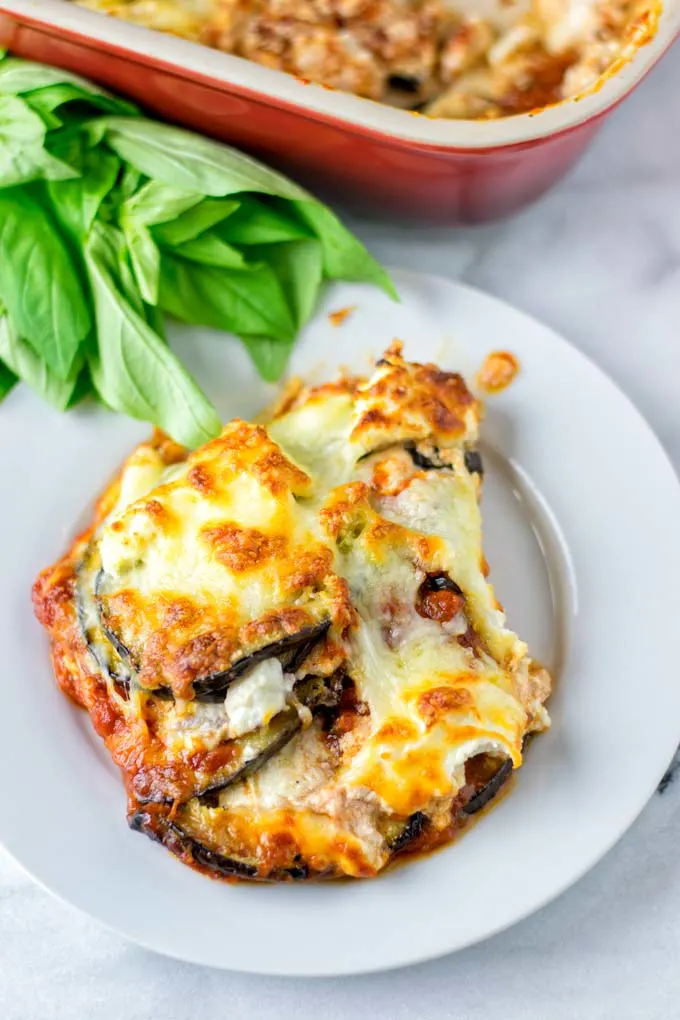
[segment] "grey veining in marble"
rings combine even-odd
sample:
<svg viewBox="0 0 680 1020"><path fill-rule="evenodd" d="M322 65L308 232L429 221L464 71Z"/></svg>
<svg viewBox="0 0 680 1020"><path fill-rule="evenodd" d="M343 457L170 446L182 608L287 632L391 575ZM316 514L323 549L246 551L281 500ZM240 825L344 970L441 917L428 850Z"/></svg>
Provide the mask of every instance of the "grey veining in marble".
<svg viewBox="0 0 680 1020"><path fill-rule="evenodd" d="M680 771L661 793L657 793L629 833L585 879L555 902L501 936L449 958L391 974L338 981L260 979L211 971L166 960L130 945L39 889L0 851L0 1016L5 1020L257 1020L295 1016L305 1020L452 1018L459 1020L669 1020L680 1015ZM680 51L675 48L632 98L613 115L580 165L563 183L531 209L500 225L470 230L396 228L362 222L352 224L383 261L464 279L544 319L597 361L637 403L680 468Z"/></svg>

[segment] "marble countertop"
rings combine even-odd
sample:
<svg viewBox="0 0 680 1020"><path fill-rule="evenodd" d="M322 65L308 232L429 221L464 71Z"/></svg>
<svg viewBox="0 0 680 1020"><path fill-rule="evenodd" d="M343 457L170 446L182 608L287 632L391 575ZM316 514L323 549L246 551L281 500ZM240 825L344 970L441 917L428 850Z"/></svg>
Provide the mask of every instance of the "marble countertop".
<svg viewBox="0 0 680 1020"><path fill-rule="evenodd" d="M631 830L591 873L558 900L504 934L449 958L392 973L353 979L310 981L260 978L217 972L167 960L129 944L41 890L0 850L0 1017L7 1020L158 1020L306 1018L414 1018L472 1020L606 1020L659 1020L677 1016L680 987L680 764L676 758L677 780L669 776ZM651 423L680 471L680 49L676 46L632 98L612 116L577 169L547 197L522 214L499 225L471 230L400 228L349 220L377 255L385 262L463 279L536 314L596 360L632 398Z"/></svg>

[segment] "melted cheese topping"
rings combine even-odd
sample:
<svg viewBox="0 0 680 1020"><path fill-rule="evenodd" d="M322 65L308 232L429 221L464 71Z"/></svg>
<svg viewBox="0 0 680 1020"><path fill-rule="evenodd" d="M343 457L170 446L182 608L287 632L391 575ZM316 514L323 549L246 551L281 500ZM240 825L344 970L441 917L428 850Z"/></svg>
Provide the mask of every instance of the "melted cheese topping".
<svg viewBox="0 0 680 1020"><path fill-rule="evenodd" d="M505 628L505 618L495 599L493 590L481 571L480 556L482 538L481 517L476 497L475 483L465 468L462 455L458 452L453 459L453 472L432 473L427 477L417 477L397 495L380 500L380 509L385 518L423 535L438 537L438 567L450 573L465 592L468 612L472 622L484 636L490 651L504 665L514 668L526 654L527 648L514 633Z"/></svg>
<svg viewBox="0 0 680 1020"><path fill-rule="evenodd" d="M149 497L133 503L102 530L99 547L103 572L98 584L100 605L106 624L128 651L143 686L169 685L178 697L188 697L193 680L228 669L235 660L266 644L333 617L342 618L342 593L332 572L332 553L315 538L312 520L300 501L313 490L311 478L284 456L262 428L235 421L225 428L221 437L190 456L178 476L154 489Z"/></svg>
<svg viewBox="0 0 680 1020"><path fill-rule="evenodd" d="M342 567L361 621L352 632L349 661L360 696L370 706L371 734L340 774L349 787L363 786L375 792L392 813L407 815L424 808L434 798L453 795L464 781L455 750L462 744L491 743L499 754L511 757L515 766L521 764L521 744L527 717L510 674L489 654L478 656L458 642L455 630L420 616L415 609L418 588L428 574L455 567L454 575L489 647L496 644L513 661L524 648L502 625L503 615L493 607L493 597L479 569L479 547L474 522L477 506L470 480L456 501L448 500L445 533L463 540L454 548L451 540L427 536L428 514L404 512L403 517L422 526L419 530L389 523L366 503L354 505L353 518L342 523L353 533L360 529L359 537L341 543ZM428 502L423 492L405 499L412 489L449 487L462 488L455 473L427 480L416 477L394 502L410 509Z"/></svg>
<svg viewBox="0 0 680 1020"><path fill-rule="evenodd" d="M476 441L480 407L457 375L403 361L399 346L392 346L370 380L351 379L297 392L265 427L232 421L220 438L170 466L153 443L139 447L99 506L100 526L86 552L78 581L80 626L88 645L88 677L100 670L127 726L110 737L114 756L127 775L128 788L139 803L174 801L172 824L214 852L247 860L262 874L300 856L315 870L370 875L392 855L385 825L422 812L439 826L466 781L465 762L480 753L521 765L524 735L550 723L543 704L550 691L550 678L531 663L525 644L510 630L484 573L478 475L468 472L465 454ZM357 702L351 726L332 739L298 700L296 683L338 672L351 679ZM321 622L329 626L302 667L282 661L276 645ZM206 701L194 689L256 652L254 664L233 675L219 699ZM447 580L449 603L422 601L432 577ZM216 799L198 799L197 791L220 790ZM115 688L124 672L128 687L126 696Z"/></svg>

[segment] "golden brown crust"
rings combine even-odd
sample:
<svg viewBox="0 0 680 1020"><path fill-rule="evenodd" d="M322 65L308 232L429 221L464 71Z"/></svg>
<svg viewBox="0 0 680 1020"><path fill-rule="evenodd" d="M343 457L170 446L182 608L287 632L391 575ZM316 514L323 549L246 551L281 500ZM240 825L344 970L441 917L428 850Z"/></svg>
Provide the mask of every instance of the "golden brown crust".
<svg viewBox="0 0 680 1020"><path fill-rule="evenodd" d="M432 364L412 365L403 360L401 342L395 340L378 364L378 371L368 387L362 387L360 401L363 409L351 435L352 440L370 449L379 449L381 444L381 433L388 435L393 442L430 438L437 446L446 446L467 436L475 427L480 414L479 404L469 391L462 377L457 373L445 372Z"/></svg>
<svg viewBox="0 0 680 1020"><path fill-rule="evenodd" d="M428 727L430 728L452 711L464 708L474 710L474 701L470 693L464 686L459 687L437 687L424 692L418 697L418 710ZM459 682L463 682L465 678L459 677Z"/></svg>
<svg viewBox="0 0 680 1020"><path fill-rule="evenodd" d="M222 435L211 443L212 449L203 448L195 453L192 457L215 461L221 468L233 474L247 472L275 496L288 490L299 496L309 495L313 481L309 476L285 457L278 445L270 439L264 427L236 420L225 426Z"/></svg>
<svg viewBox="0 0 680 1020"><path fill-rule="evenodd" d="M159 455L166 466L171 466L185 461L187 457L188 453L187 449L176 442L159 428L155 428L150 439L150 445Z"/></svg>
<svg viewBox="0 0 680 1020"><path fill-rule="evenodd" d="M306 627L328 618L342 628L349 612L347 596L334 573L332 551L314 538L298 511L297 501L311 494L312 478L288 458L263 427L236 420L225 426L222 435L188 457L185 471L142 498L106 526L102 538L104 572L97 598L104 625L124 650L143 687L150 689L169 687L177 698L191 698L194 681L229 669L237 659L256 650L259 643L273 642L291 634L292 617ZM146 569L155 548L159 549L170 570ZM257 527L245 522L253 516L262 518ZM295 601L298 606L286 616L286 608Z"/></svg>
<svg viewBox="0 0 680 1020"><path fill-rule="evenodd" d="M287 537L283 535L268 535L254 528L226 523L202 528L200 533L201 537L210 547L216 559L234 573L244 573L264 565L273 560L283 558L287 544Z"/></svg>
<svg viewBox="0 0 680 1020"><path fill-rule="evenodd" d="M50 635L56 680L65 693L86 710L122 774L128 794L131 824L165 843L181 859L212 876L279 880L320 875L372 876L389 862L415 815L424 814L413 830L422 849L439 842L450 817L478 788L447 765L448 750L480 741L520 764L523 734L547 724L542 704L551 689L548 674L530 667L515 675L502 656L492 659L487 630L503 623L470 624L468 594L453 584L427 587L454 548L449 567L462 570L464 549L417 523L423 496L441 489L453 514L456 500L465 503L461 532L473 546L470 567L478 578L475 599L494 605L478 567L483 561L475 536L475 490L462 453L475 434L480 408L457 375L426 365L407 365L395 343L369 383L347 375L338 382L291 393L285 414L312 411L311 425L339 429L355 465L349 474L339 453L340 484L333 488L333 474L305 470L262 426L232 421L217 440L188 456L159 433L137 450L97 503L93 522L60 561L40 574L32 590L37 616ZM249 664L275 654L290 681L288 701L242 738L224 720L225 675L242 677ZM268 766L243 780L259 753L273 753L274 781L260 797ZM429 455L447 454L443 469L420 468L410 442ZM524 647L510 634L508 649L521 661ZM286 656L301 644L303 657Z"/></svg>
<svg viewBox="0 0 680 1020"><path fill-rule="evenodd" d="M341 539L343 530L353 525L357 527L361 526L362 509L371 509L367 497L370 490L366 483L354 482L338 488L321 509L319 517L328 535L336 539Z"/></svg>

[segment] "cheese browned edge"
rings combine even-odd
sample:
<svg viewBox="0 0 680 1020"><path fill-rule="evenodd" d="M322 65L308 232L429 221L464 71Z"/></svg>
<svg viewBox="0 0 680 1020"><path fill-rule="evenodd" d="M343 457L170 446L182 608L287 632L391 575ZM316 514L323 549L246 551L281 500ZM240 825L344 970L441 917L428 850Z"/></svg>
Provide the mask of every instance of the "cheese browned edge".
<svg viewBox="0 0 680 1020"><path fill-rule="evenodd" d="M130 822L163 842L182 859L208 873L258 878L375 874L390 861L412 819L418 819L418 848L438 843L452 834L461 810L489 776L489 763L520 765L525 735L546 727L550 677L529 658L526 647L509 629L485 575L478 502L480 475L469 470L466 456L476 445L481 408L457 374L405 362L395 342L368 381L348 376L322 386L296 388L264 427L232 421L218 439L189 455L158 433L135 451L97 505L92 524L59 562L41 573L33 589L37 615L50 634L55 674L62 690L87 709L127 783ZM251 737L216 740L208 728L185 726L185 716L205 712L192 698L192 684L206 668L205 654L187 656L186 646L208 649L208 666L222 668L284 630L320 616L329 618L329 629L304 668L326 682L341 675L344 688L338 707L301 715L305 727L255 774L207 798L194 795L227 774ZM95 661L77 607L78 568L93 547L116 582L116 619L124 638L139 649L128 691ZM448 579L449 590L437 594L432 579Z"/></svg>

